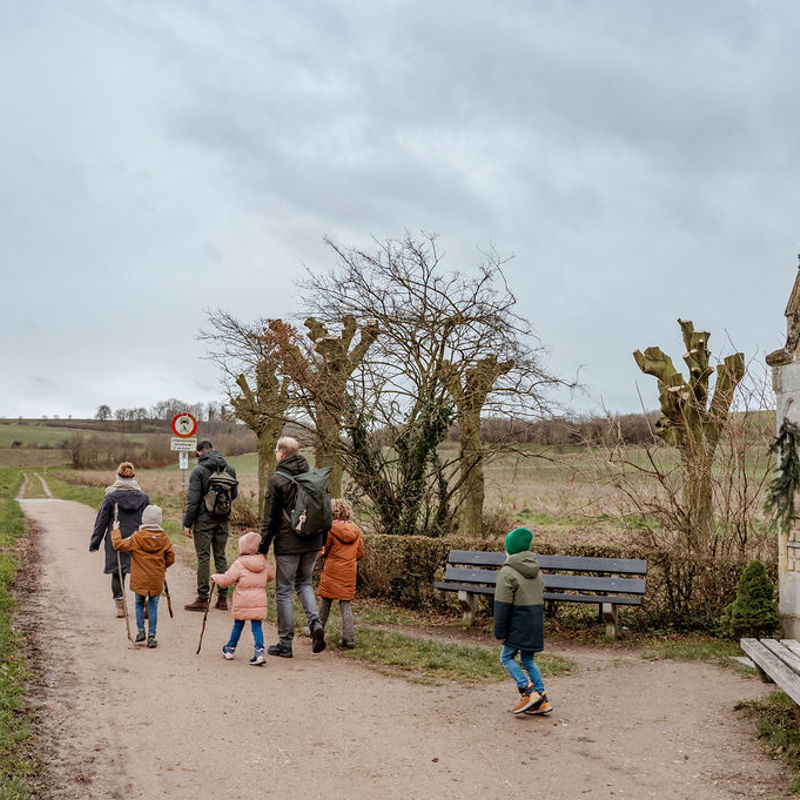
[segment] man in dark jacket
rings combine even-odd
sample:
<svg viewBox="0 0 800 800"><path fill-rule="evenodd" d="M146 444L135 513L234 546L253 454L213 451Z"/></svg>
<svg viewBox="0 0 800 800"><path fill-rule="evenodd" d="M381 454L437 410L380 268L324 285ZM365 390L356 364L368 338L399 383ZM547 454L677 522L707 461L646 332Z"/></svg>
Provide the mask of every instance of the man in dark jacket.
<svg viewBox="0 0 800 800"><path fill-rule="evenodd" d="M291 512L295 505L297 488L291 477L308 471L309 463L299 452L299 443L293 437L283 437L278 440L275 453L278 461L276 472L270 476L265 497L264 518L261 531L262 541L259 552L266 554L273 543L276 567L276 589L275 594L279 642L268 647L268 654L291 658L294 629L292 607L292 588L294 587L308 620L312 638L312 651L318 653L325 649L324 629L320 620L311 580L318 554L324 545L322 533L310 536L299 536L291 527Z"/></svg>
<svg viewBox="0 0 800 800"><path fill-rule="evenodd" d="M214 516L207 509L204 500L209 488L209 479L213 473L224 471L236 479L236 472L218 451L214 450L211 441L204 440L198 444L196 454L198 461L190 476L186 507L183 518L183 525L187 537L193 538L197 557L197 595L194 601L184 606L185 610L196 611L205 611L209 597L210 553L214 555L215 572L223 573L228 569L225 551L229 533L229 516ZM227 610L227 590L220 587L216 606L219 610ZM231 499L236 499L238 489L234 484L231 490Z"/></svg>

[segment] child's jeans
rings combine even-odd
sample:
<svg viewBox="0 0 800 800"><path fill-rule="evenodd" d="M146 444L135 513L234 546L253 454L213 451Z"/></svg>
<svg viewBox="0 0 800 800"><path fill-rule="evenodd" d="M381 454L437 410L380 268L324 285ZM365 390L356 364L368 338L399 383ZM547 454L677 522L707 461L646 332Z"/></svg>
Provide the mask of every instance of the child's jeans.
<svg viewBox="0 0 800 800"><path fill-rule="evenodd" d="M339 605L342 621L342 643L355 644L354 618L350 601L340 600ZM324 628L326 624L333 601L332 599L320 596L319 611L320 620Z"/></svg>
<svg viewBox="0 0 800 800"><path fill-rule="evenodd" d="M150 595L149 597L135 593L135 612L137 627L139 631L144 631L144 612L145 602L147 602L147 609L149 626L148 627L148 635L155 638L157 624L158 604L160 595Z"/></svg>
<svg viewBox="0 0 800 800"><path fill-rule="evenodd" d="M251 620L251 629L256 649L264 650L264 642L262 624L262 620ZM238 643L246 621L237 619L234 622L231 634L227 646L232 649L235 649Z"/></svg>
<svg viewBox="0 0 800 800"><path fill-rule="evenodd" d="M533 651L521 651L507 644L503 644L500 661L520 689L526 688L532 682L534 689L541 694L545 691L541 673L535 662ZM521 668L515 660L517 652L520 652Z"/></svg>

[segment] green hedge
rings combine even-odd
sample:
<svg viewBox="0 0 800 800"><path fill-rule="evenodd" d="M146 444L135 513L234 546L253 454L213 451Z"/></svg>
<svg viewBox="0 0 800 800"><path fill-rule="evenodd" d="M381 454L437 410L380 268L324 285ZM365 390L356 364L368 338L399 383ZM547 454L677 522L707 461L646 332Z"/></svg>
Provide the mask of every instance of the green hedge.
<svg viewBox="0 0 800 800"><path fill-rule="evenodd" d="M614 558L642 558L648 560L647 591L641 608L622 608L625 624L636 629L700 630L716 633L723 609L735 597L737 580L748 561L725 561L689 562L681 551L667 552L636 545L569 544L561 547L542 543L535 550L543 554ZM364 534L366 555L359 567L359 596L388 600L413 609L457 610L456 592L438 592L432 587L435 581L443 579L449 549L499 550L503 545L475 541L467 537L432 538L419 536ZM480 599L485 613L490 611L491 596ZM571 604L559 607L559 613L572 613L576 607ZM595 607L587 603L584 609L594 613ZM777 565L768 566L774 578Z"/></svg>

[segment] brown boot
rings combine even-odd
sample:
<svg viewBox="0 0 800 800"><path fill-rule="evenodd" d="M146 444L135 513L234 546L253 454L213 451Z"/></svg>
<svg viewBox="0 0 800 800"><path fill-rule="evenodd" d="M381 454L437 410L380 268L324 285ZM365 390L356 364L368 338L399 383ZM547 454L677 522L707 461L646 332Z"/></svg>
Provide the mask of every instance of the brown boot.
<svg viewBox="0 0 800 800"><path fill-rule="evenodd" d="M228 611L228 605L226 597L222 596L218 596L217 603L216 601L215 607L220 610L224 611Z"/></svg>
<svg viewBox="0 0 800 800"><path fill-rule="evenodd" d="M195 600L190 603L185 605L184 608L185 610L192 611L205 612L208 606L208 598L204 598L198 595Z"/></svg>
<svg viewBox="0 0 800 800"><path fill-rule="evenodd" d="M125 613L124 598L114 598L116 609L116 617L119 618L125 617Z"/></svg>

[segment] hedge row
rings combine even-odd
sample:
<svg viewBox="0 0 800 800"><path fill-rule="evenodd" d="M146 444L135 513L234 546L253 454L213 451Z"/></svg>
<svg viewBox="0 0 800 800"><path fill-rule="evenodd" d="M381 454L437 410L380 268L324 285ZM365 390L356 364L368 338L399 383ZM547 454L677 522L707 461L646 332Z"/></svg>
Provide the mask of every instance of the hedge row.
<svg viewBox="0 0 800 800"><path fill-rule="evenodd" d="M618 558L643 558L648 560L647 590L642 608L623 609L625 624L638 629L663 629L715 631L723 608L734 598L738 579L747 562L734 560L689 561L684 554L674 551L667 552L636 545L570 544L559 548L543 543L536 551L545 554ZM443 579L449 549L478 550L494 549L467 537L432 538L419 536L365 534L366 555L359 568L359 595L387 600L414 609L457 610L456 593L434 590L433 582ZM776 564L766 565L775 581ZM483 598L484 610L488 611L491 598Z"/></svg>

